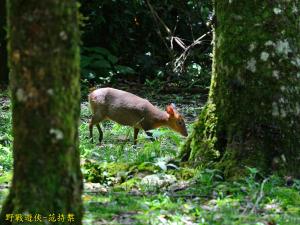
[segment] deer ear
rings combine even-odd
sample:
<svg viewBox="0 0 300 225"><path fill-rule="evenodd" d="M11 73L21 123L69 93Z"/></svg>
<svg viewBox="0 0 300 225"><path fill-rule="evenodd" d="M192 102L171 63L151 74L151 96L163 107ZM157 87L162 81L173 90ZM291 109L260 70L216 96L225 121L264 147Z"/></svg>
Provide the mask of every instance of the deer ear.
<svg viewBox="0 0 300 225"><path fill-rule="evenodd" d="M169 105L166 107L166 112L170 115L174 115L174 109L172 105L173 104Z"/></svg>

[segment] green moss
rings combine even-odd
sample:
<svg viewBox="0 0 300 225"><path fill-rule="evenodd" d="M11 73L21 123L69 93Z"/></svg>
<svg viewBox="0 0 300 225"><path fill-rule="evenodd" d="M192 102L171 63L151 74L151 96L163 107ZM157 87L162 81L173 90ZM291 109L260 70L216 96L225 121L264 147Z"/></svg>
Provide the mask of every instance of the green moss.
<svg viewBox="0 0 300 225"><path fill-rule="evenodd" d="M128 191L132 190L134 188L138 188L139 184L141 180L140 178L136 177L133 178L128 180L119 185L116 185L114 188L114 190L118 190L119 189L123 190Z"/></svg>
<svg viewBox="0 0 300 225"><path fill-rule="evenodd" d="M197 172L197 170L195 169L185 167L181 167L177 170L172 170L168 171L168 174L170 174L174 175L177 179L178 180L188 180L194 177Z"/></svg>
<svg viewBox="0 0 300 225"><path fill-rule="evenodd" d="M299 88L300 84L299 67L296 62L299 58L299 45L300 37L297 32L297 18L295 8L299 10L299 6L293 5L286 2L276 2L269 3L264 1L256 2L246 0L234 2L215 0L215 11L217 22L215 26L212 76L211 87L207 104L201 113L192 133L183 147L180 156L184 160L188 160L205 167L209 165L223 170L226 176L237 176L237 171L242 174L245 166L255 167L264 173L269 173L273 170L280 171L279 173L299 176L300 170L297 160L300 156L299 146L300 142L299 100L300 96ZM279 163L274 166L274 159L279 159Z"/></svg>
<svg viewBox="0 0 300 225"><path fill-rule="evenodd" d="M136 169L137 167L138 172L149 172L150 174L155 173L161 170L159 166L157 166L154 164L149 162L145 162L143 163L142 163L138 165L137 165Z"/></svg>
<svg viewBox="0 0 300 225"><path fill-rule="evenodd" d="M111 163L103 164L103 166L110 174L115 175L123 171L124 172L128 170L129 169L129 165L125 163L121 163L117 162L119 163Z"/></svg>
<svg viewBox="0 0 300 225"><path fill-rule="evenodd" d="M215 105L209 102L208 102L202 111L197 122L195 124L192 133L185 144L181 149L181 153L180 154L182 159L187 159L195 162L198 164L206 165L212 161L219 157L220 153L216 148L216 133L217 117L215 113Z"/></svg>
<svg viewBox="0 0 300 225"><path fill-rule="evenodd" d="M109 185L116 183L111 181L120 182L124 181L127 177L129 168L129 165L125 163L97 163L89 161L86 161L84 165L83 164L84 172L84 177L87 181L95 183L108 184L109 182ZM116 177L118 180L116 181Z"/></svg>

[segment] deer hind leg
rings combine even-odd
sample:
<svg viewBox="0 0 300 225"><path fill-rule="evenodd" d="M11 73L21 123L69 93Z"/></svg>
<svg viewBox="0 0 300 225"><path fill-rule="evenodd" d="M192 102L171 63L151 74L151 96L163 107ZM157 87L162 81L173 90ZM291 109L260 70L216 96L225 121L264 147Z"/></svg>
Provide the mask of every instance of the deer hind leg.
<svg viewBox="0 0 300 225"><path fill-rule="evenodd" d="M100 123L98 123L97 125L96 123L97 130L98 128L99 138L99 143L101 143L103 139L103 133L100 126Z"/></svg>
<svg viewBox="0 0 300 225"><path fill-rule="evenodd" d="M138 144L137 143L137 139L139 131L139 128L134 128L134 145Z"/></svg>
<svg viewBox="0 0 300 225"><path fill-rule="evenodd" d="M89 123L89 128L90 138L93 143L93 127L95 124L97 128L99 133L99 142L101 142L103 138L103 133L101 129L99 124L102 120L101 117L94 115L93 115Z"/></svg>

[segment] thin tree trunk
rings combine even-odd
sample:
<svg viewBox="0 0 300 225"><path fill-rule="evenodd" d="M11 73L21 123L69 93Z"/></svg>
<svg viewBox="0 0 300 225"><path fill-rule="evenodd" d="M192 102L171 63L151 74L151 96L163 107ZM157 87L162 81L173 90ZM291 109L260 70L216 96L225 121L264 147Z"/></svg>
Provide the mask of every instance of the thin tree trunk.
<svg viewBox="0 0 300 225"><path fill-rule="evenodd" d="M9 0L8 5L9 39L9 57L11 73L11 80L10 85L12 97L13 131L14 143L13 141L14 174L10 193L3 207L0 218L1 224L17 224L15 216L11 222L8 218L9 214L15 214L27 215L41 215L42 222L32 223L25 221L21 224L48 224L48 221L54 218L57 222L63 217L66 224L73 218L72 224L81 224L82 212L81 194L82 190L82 178L80 170L78 140L78 124L80 112L79 67L79 34L77 18L77 8L76 1L46 0L41 1L29 0L25 1L19 0Z"/></svg>

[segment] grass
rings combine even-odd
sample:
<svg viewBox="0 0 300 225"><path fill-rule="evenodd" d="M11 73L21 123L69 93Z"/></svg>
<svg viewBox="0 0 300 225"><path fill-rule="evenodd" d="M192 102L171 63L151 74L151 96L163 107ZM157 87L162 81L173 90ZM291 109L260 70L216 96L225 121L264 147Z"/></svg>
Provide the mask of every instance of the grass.
<svg viewBox="0 0 300 225"><path fill-rule="evenodd" d="M90 114L88 106L85 102L81 108L81 123L79 127L80 139L80 148L82 156L85 158L93 159L102 162L139 162L152 161L158 157L171 156L173 157L177 155L178 146L182 140L180 136L166 128L162 128L153 131L153 136L157 139L152 143L144 132L140 132L138 138L138 145L133 147L133 128L122 126L108 121L101 125L104 133L103 142L101 146L97 145L98 135L98 130L94 127L94 136L95 144L92 144L89 138L88 123L88 119Z"/></svg>
<svg viewBox="0 0 300 225"><path fill-rule="evenodd" d="M11 149L13 137L12 138L11 123L11 118L10 103L8 98L7 93L0 93L0 176L4 171L8 171L12 169L12 158Z"/></svg>
<svg viewBox="0 0 300 225"><path fill-rule="evenodd" d="M105 224L113 224L118 223L122 224L124 217L132 224L227 224L289 224L294 225L299 224L300 220L299 207L299 190L294 189L294 187L286 188L276 182L284 182L276 177L270 177L266 183L265 189L261 201L257 202L261 188L262 183L253 180L249 181L248 178L235 183L214 180L211 188L207 188L202 182L207 185L207 181L198 180L196 184L192 185L185 191L174 193L161 192L153 193L145 193L137 196L129 193L108 193L104 195L90 195L86 194L84 198L90 204L86 204L86 209L85 224L92 224L96 221L101 221ZM273 194L278 192L283 193L288 190L286 197L281 197ZM295 201L287 203L286 199L290 199L292 195ZM253 186L257 185L257 189L250 189L248 185ZM270 191L270 187L275 187L275 191Z"/></svg>
<svg viewBox="0 0 300 225"><path fill-rule="evenodd" d="M83 197L85 212L82 224L88 225L97 224L218 224L222 225L241 224L271 225L280 224L295 225L300 224L300 181L295 179L293 184L288 186L284 179L276 176L264 177L254 168L248 168L249 174L245 178L235 181L228 181L224 180L220 171L201 168L187 168L176 159L178 148L184 140L177 134L167 129L154 130L155 142L150 141L144 133L140 133L137 147L132 145L133 133L132 129L109 122L103 124L104 140L101 146L90 142L88 128L88 121L90 114L87 103L83 102L81 106L80 141L80 147L85 186ZM6 94L0 94L0 205L7 194L7 182L11 181L12 167L12 141L10 104ZM184 114L196 115L194 104L183 106ZM97 140L98 133L95 127L93 139ZM145 183L145 177L153 179L152 183ZM162 181L161 185L154 185L157 180Z"/></svg>

